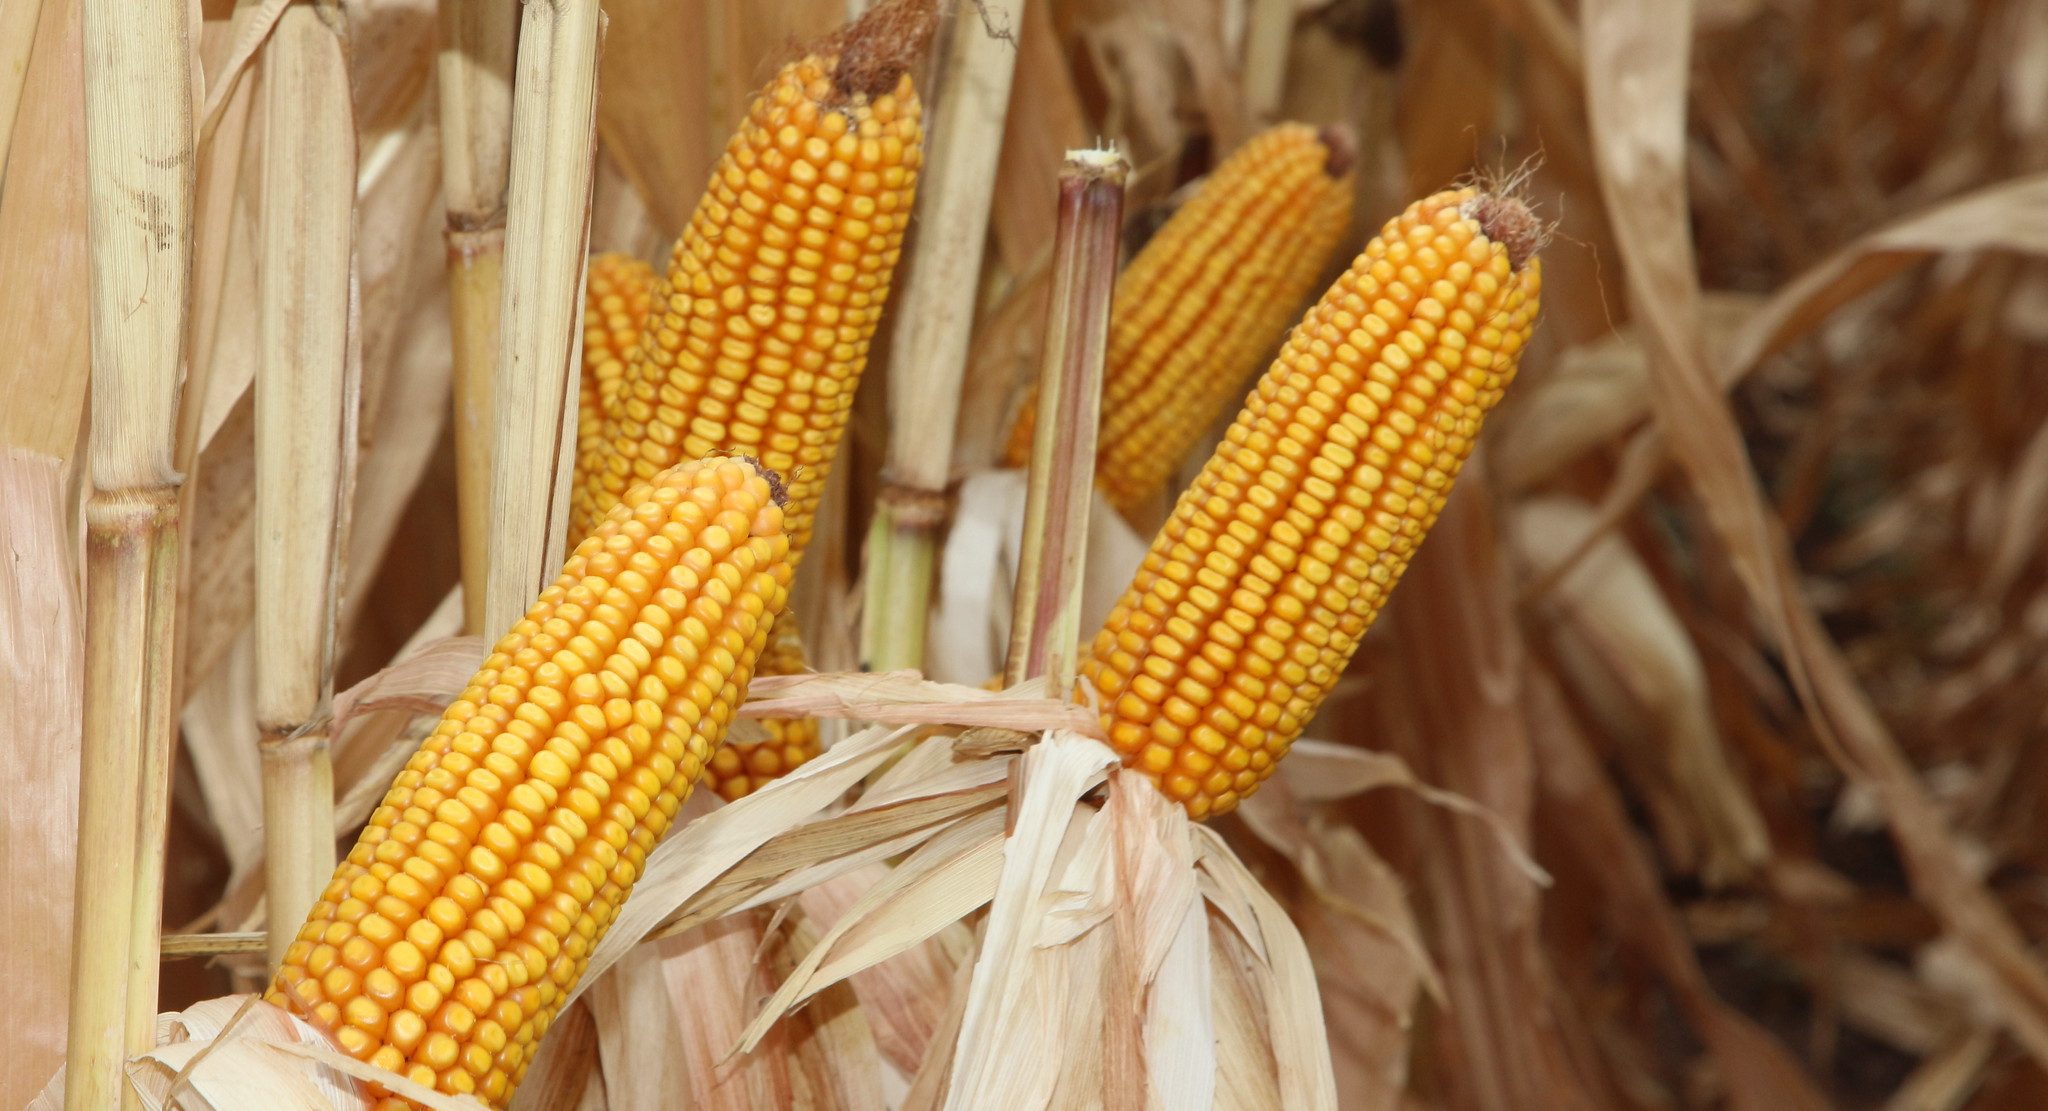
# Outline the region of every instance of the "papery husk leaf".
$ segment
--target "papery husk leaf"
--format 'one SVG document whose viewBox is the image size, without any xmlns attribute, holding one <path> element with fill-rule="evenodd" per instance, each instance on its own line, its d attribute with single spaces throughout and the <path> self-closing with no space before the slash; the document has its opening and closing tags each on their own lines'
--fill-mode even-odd
<svg viewBox="0 0 2048 1111">
<path fill-rule="evenodd" d="M 826 806 L 891 755 L 901 738 L 898 730 L 876 727 L 863 731 L 758 792 L 684 827 L 657 847 L 627 903 L 590 958 L 575 997 L 623 955 L 719 875 L 770 840 Z"/>
<path fill-rule="evenodd" d="M 594 983 L 586 998 L 596 1025 L 598 1050 L 603 1070 L 608 1111 L 660 1111 L 673 1105 L 675 1094 L 685 1088 L 688 1078 L 684 1029 L 674 1008 L 660 953 L 652 946 L 639 946 L 624 954 L 611 973 Z M 708 1002 L 700 980 L 692 981 L 690 994 L 680 997 L 689 1004 L 688 1024 L 693 1030 L 708 1025 L 704 1020 Z"/>
<path fill-rule="evenodd" d="M 1284 1107 L 1334 1111 L 1337 1105 L 1334 1071 L 1329 1055 L 1329 1043 L 1314 973 L 1305 944 L 1284 911 L 1256 881 L 1212 829 L 1197 825 L 1194 830 L 1203 875 L 1212 882 L 1205 890 L 1210 903 L 1220 909 L 1260 959 L 1253 971 L 1266 1007 L 1265 1019 Z"/>
<path fill-rule="evenodd" d="M 947 1101 L 991 1109 L 1036 1107 L 1050 1099 L 1061 1056 L 1061 990 L 1069 986 L 1060 977 L 1033 974 L 1041 909 L 1072 821 L 1082 820 L 1074 805 L 1083 788 L 1115 763 L 1115 756 L 1097 741 L 1055 731 L 1028 750 L 1019 765 L 1019 781 L 1001 875 L 985 929 L 958 1038 Z"/>
<path fill-rule="evenodd" d="M 992 899 L 1002 859 L 1003 814 L 992 810 L 960 821 L 927 840 L 858 899 L 826 932 L 749 1023 L 740 1043 L 742 1051 L 753 1049 L 776 1021 L 819 991 L 918 946 Z"/>
<path fill-rule="evenodd" d="M 973 933 L 963 921 L 953 921 L 926 940 L 868 968 L 853 972 L 848 981 L 866 1016 L 876 1048 L 883 1058 L 885 1087 L 893 1082 L 906 1087 L 945 1021 L 952 994 L 951 985 L 973 949 Z M 799 898 L 806 913 L 833 928 L 874 883 L 888 876 L 891 870 L 877 863 L 805 887 Z M 874 932 L 857 926 L 858 932 Z"/>
<path fill-rule="evenodd" d="M 760 677 L 749 687 L 750 698 L 739 710 L 742 717 L 786 717 L 808 715 L 851 718 L 893 725 L 949 725 L 1032 731 L 1056 726 L 1087 735 L 1099 733 L 1101 726 L 1093 713 L 1083 708 L 1036 695 L 925 681 L 916 672 L 903 671 L 865 674 L 824 674 Z"/>
<path fill-rule="evenodd" d="M 64 1057 L 68 952 L 64 944 L 71 927 L 71 878 L 74 866 L 82 664 L 82 601 L 79 588 L 78 533 L 67 470 L 61 461 L 21 447 L 0 447 L 0 534 L 5 534 L 10 557 L 0 578 L 0 736 L 12 766 L 0 812 L 0 841 L 7 849 L 0 867 L 0 928 L 17 941 L 0 948 L 0 970 L 14 1014 L 0 1061 L 0 1101 L 24 1105 Z"/>
</svg>

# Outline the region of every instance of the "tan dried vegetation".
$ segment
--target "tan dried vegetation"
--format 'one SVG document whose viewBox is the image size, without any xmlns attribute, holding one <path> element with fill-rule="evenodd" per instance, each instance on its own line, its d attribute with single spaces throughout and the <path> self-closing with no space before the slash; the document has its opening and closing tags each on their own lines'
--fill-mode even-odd
<svg viewBox="0 0 2048 1111">
<path fill-rule="evenodd" d="M 20 0 L 0 5 L 0 737 L 12 763 L 0 819 L 0 980 L 8 986 L 0 1106 L 159 1107 L 478 1107 L 470 1091 L 516 1108 L 994 1107 L 1991 1109 L 2048 1106 L 2048 747 L 2048 6 L 2026 0 L 775 0 L 341 0 L 306 3 Z M 1014 646 L 1080 627 L 1080 693 L 983 686 Z M 1108 438 L 1037 437 L 1048 387 L 1054 408 Z M 1087 195 L 1061 154 L 1097 140 L 1130 164 L 1097 154 Z M 1121 234 L 1127 281 L 1087 270 Z M 760 530 L 737 555 L 717 511 Z M 694 710 L 633 716 L 672 694 Z"/>
</svg>

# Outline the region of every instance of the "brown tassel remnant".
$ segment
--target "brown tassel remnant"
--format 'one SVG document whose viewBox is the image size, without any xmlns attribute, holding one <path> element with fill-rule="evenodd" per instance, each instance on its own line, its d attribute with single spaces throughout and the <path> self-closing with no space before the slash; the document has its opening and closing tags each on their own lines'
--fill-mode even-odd
<svg viewBox="0 0 2048 1111">
<path fill-rule="evenodd" d="M 839 55 L 831 77 L 836 87 L 850 97 L 882 95 L 895 88 L 901 77 L 924 55 L 939 24 L 939 9 L 935 0 L 892 0 L 873 9 L 811 50 L 820 56 Z"/>
</svg>

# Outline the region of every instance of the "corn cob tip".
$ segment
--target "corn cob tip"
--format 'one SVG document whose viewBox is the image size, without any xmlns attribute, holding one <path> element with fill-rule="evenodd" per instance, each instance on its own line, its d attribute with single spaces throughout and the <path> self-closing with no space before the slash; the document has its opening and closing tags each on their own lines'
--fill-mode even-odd
<svg viewBox="0 0 2048 1111">
<path fill-rule="evenodd" d="M 835 88 L 849 96 L 878 96 L 894 90 L 904 73 L 923 56 L 939 24 L 939 7 L 936 0 L 893 0 L 876 6 L 817 46 L 813 53 L 838 56 L 832 77 Z"/>
<path fill-rule="evenodd" d="M 1328 150 L 1324 167 L 1326 174 L 1333 179 L 1341 178 L 1350 172 L 1357 160 L 1358 146 L 1355 134 L 1348 126 L 1341 124 L 1330 124 L 1318 130 L 1316 139 Z"/>
<path fill-rule="evenodd" d="M 1501 192 L 1480 192 L 1462 206 L 1461 212 L 1478 223 L 1482 232 L 1488 239 L 1505 247 L 1511 267 L 1518 273 L 1546 243 L 1550 234 L 1550 226 L 1536 216 L 1528 205 L 1516 197 Z"/>
<path fill-rule="evenodd" d="M 749 464 L 767 483 L 772 501 L 778 508 L 786 508 L 789 502 L 788 489 L 783 477 L 757 457 L 741 453 L 734 453 L 726 457 Z"/>
</svg>

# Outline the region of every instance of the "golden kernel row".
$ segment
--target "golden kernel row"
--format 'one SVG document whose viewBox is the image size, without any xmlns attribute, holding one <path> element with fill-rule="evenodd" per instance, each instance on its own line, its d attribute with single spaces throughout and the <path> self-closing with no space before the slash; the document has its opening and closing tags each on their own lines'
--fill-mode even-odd
<svg viewBox="0 0 2048 1111">
<path fill-rule="evenodd" d="M 832 59 L 812 57 L 784 66 L 730 141 L 653 297 L 654 315 L 598 438 L 608 448 L 577 487 L 570 534 L 578 535 L 629 487 L 679 460 L 732 449 L 755 456 L 789 482 L 791 543 L 799 556 L 809 536 L 817 502 L 848 416 L 908 224 L 921 152 L 921 107 L 907 76 L 890 93 L 849 101 L 832 86 Z"/>
<path fill-rule="evenodd" d="M 724 459 L 685 464 L 634 490 L 572 555 L 560 576 L 495 650 L 395 781 L 288 951 L 270 998 L 312 1014 L 351 1054 L 445 1092 L 476 1093 L 496 1104 L 507 1098 L 659 838 L 725 733 L 786 595 L 791 570 L 781 508 L 769 481 L 748 460 Z"/>
<path fill-rule="evenodd" d="M 1513 261 L 1523 245 L 1498 242 L 1487 234 L 1486 205 L 1514 204 L 1467 189 L 1433 195 L 1388 224 L 1300 324 L 1150 548 L 1137 577 L 1095 640 L 1081 670 L 1099 694 L 1111 745 L 1198 818 L 1231 810 L 1271 773 L 1337 678 L 1437 515 L 1487 413 L 1510 381 L 1538 310 L 1540 265 Z"/>
</svg>

